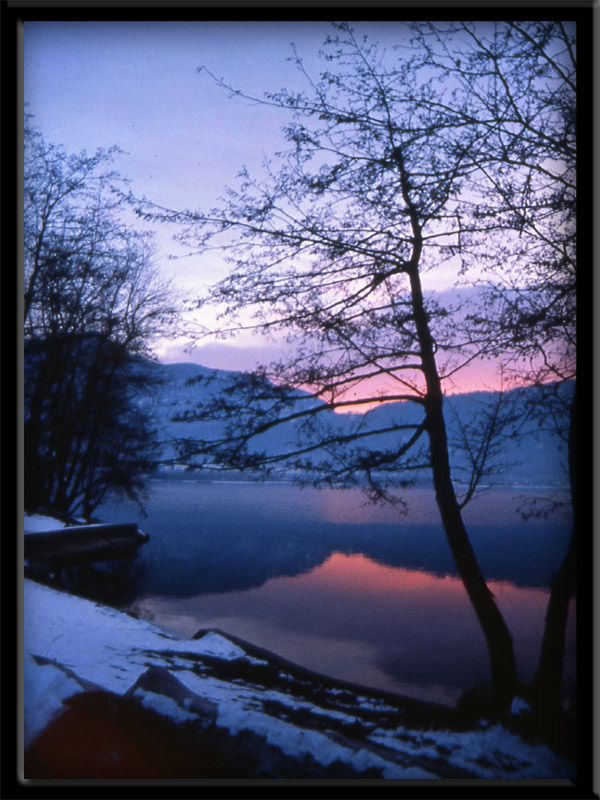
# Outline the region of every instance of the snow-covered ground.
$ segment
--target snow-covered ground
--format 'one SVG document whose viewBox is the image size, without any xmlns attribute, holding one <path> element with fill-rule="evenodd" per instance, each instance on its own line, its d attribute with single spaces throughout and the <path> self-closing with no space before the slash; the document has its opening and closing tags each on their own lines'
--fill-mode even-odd
<svg viewBox="0 0 600 800">
<path fill-rule="evenodd" d="M 24 514 L 24 534 L 35 533 L 40 533 L 54 530 L 58 530 L 65 527 L 66 523 L 59 520 L 54 517 L 40 514 Z"/>
<path fill-rule="evenodd" d="M 328 776 L 345 775 L 391 779 L 494 778 L 526 779 L 545 778 L 574 778 L 574 766 L 542 745 L 529 743 L 502 727 L 481 722 L 474 730 L 422 729 L 406 723 L 401 705 L 367 691 L 355 691 L 297 670 L 228 638 L 220 632 L 208 631 L 196 639 L 183 639 L 149 622 L 26 579 L 24 589 L 24 731 L 26 751 L 34 746 L 63 711 L 69 698 L 98 689 L 138 703 L 186 731 L 201 730 L 229 740 L 233 745 L 246 747 L 249 738 L 271 753 L 296 765 L 296 777 L 302 777 L 303 764 L 334 770 Z"/>
</svg>

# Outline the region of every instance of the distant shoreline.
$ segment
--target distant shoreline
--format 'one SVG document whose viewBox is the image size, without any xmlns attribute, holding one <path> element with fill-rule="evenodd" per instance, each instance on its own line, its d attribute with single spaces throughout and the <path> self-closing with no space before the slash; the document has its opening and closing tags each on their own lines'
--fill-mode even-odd
<svg viewBox="0 0 600 800">
<path fill-rule="evenodd" d="M 299 486 L 302 482 L 304 486 L 311 486 L 311 479 L 307 477 L 303 478 L 292 476 L 287 477 L 283 474 L 276 477 L 266 478 L 259 476 L 246 475 L 242 478 L 240 474 L 229 473 L 231 477 L 219 470 L 202 468 L 189 470 L 184 465 L 175 465 L 171 468 L 163 469 L 156 472 L 149 478 L 149 482 L 184 481 L 188 482 L 207 483 L 239 484 L 243 485 L 252 484 Z M 569 492 L 569 486 L 565 484 L 557 486 L 546 484 L 529 484 L 498 483 L 491 485 L 481 485 L 478 492 L 491 491 L 509 491 L 520 492 L 539 491 L 557 493 Z M 409 492 L 417 490 L 434 490 L 431 482 L 419 481 L 413 486 L 406 488 L 391 484 L 388 489 Z M 330 489 L 353 489 L 360 490 L 365 487 L 361 484 L 350 486 L 343 484 L 324 487 Z M 468 485 L 455 480 L 455 487 L 459 489 L 466 489 Z"/>
</svg>

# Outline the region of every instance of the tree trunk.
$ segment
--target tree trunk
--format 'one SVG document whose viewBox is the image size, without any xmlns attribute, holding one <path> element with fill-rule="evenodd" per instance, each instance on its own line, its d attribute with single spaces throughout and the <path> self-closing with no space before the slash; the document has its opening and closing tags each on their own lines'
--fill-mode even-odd
<svg viewBox="0 0 600 800">
<path fill-rule="evenodd" d="M 442 409 L 442 403 L 438 398 L 427 403 L 427 414 L 432 470 L 437 503 L 447 538 L 460 576 L 476 614 L 485 637 L 489 653 L 494 704 L 500 712 L 506 712 L 516 692 L 518 680 L 512 638 L 508 628 L 482 573 L 467 533 L 451 479 L 446 432 Z"/>
<path fill-rule="evenodd" d="M 402 192 L 409 216 L 413 235 L 413 253 L 405 269 L 410 282 L 411 302 L 423 374 L 427 389 L 424 401 L 430 448 L 431 466 L 437 502 L 445 532 L 461 579 L 477 616 L 486 640 L 490 661 L 492 689 L 495 708 L 500 713 L 507 712 L 516 691 L 518 682 L 512 637 L 481 571 L 463 522 L 460 506 L 457 500 L 451 476 L 446 425 L 443 413 L 443 396 L 435 356 L 435 348 L 422 291 L 419 268 L 423 239 L 418 209 L 412 201 L 401 148 L 395 148 L 392 154 L 400 172 Z"/>
<path fill-rule="evenodd" d="M 552 717 L 560 710 L 560 696 L 565 648 L 565 636 L 570 600 L 574 590 L 576 581 L 577 541 L 576 456 L 577 409 L 576 384 L 575 387 L 570 412 L 569 443 L 569 468 L 572 504 L 573 522 L 571 538 L 568 550 L 562 563 L 552 582 L 545 620 L 545 625 L 539 663 L 533 681 L 533 701 L 537 711 L 545 717 Z"/>
<path fill-rule="evenodd" d="M 507 713 L 517 688 L 518 680 L 512 638 L 510 632 L 481 571 L 467 533 L 452 482 L 445 420 L 443 414 L 443 394 L 435 360 L 433 342 L 424 305 L 419 275 L 416 269 L 410 273 L 413 310 L 421 353 L 422 367 L 427 387 L 425 406 L 430 447 L 431 465 L 437 503 L 446 535 L 460 576 L 476 614 L 486 640 L 490 659 L 492 689 L 495 707 L 499 713 Z"/>
</svg>

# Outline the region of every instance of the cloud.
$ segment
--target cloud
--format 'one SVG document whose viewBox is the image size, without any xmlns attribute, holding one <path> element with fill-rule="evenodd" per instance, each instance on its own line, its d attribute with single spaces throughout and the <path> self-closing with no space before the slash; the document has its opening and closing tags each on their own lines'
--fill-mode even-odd
<svg viewBox="0 0 600 800">
<path fill-rule="evenodd" d="M 267 363 L 280 358 L 284 355 L 284 346 L 279 344 L 260 343 L 242 346 L 224 342 L 215 342 L 193 347 L 182 343 L 166 344 L 157 348 L 160 360 L 164 363 L 195 363 L 210 368 L 229 370 L 251 370 L 261 363 Z"/>
</svg>

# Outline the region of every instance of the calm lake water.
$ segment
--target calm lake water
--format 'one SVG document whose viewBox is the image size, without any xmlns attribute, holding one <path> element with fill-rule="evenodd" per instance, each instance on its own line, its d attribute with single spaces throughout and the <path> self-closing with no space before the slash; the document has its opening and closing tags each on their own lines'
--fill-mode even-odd
<svg viewBox="0 0 600 800">
<path fill-rule="evenodd" d="M 395 507 L 367 505 L 361 491 L 300 489 L 289 484 L 182 481 L 165 480 L 153 481 L 144 519 L 132 504 L 104 504 L 96 513 L 104 521 L 137 521 L 151 538 L 111 590 L 122 606 L 188 637 L 201 628 L 218 628 L 266 648 L 318 672 L 381 689 L 452 704 L 463 690 L 489 679 L 485 641 L 456 570 L 438 519 L 432 490 L 414 489 L 403 493 L 409 508 L 403 517 Z M 470 534 L 485 575 L 512 632 L 521 678 L 531 678 L 538 658 L 549 583 L 567 548 L 571 519 L 562 515 L 524 521 L 516 511 L 525 498 L 516 491 L 491 491 L 474 499 L 464 512 Z M 567 684 L 575 681 L 574 608 L 568 624 Z"/>
</svg>

